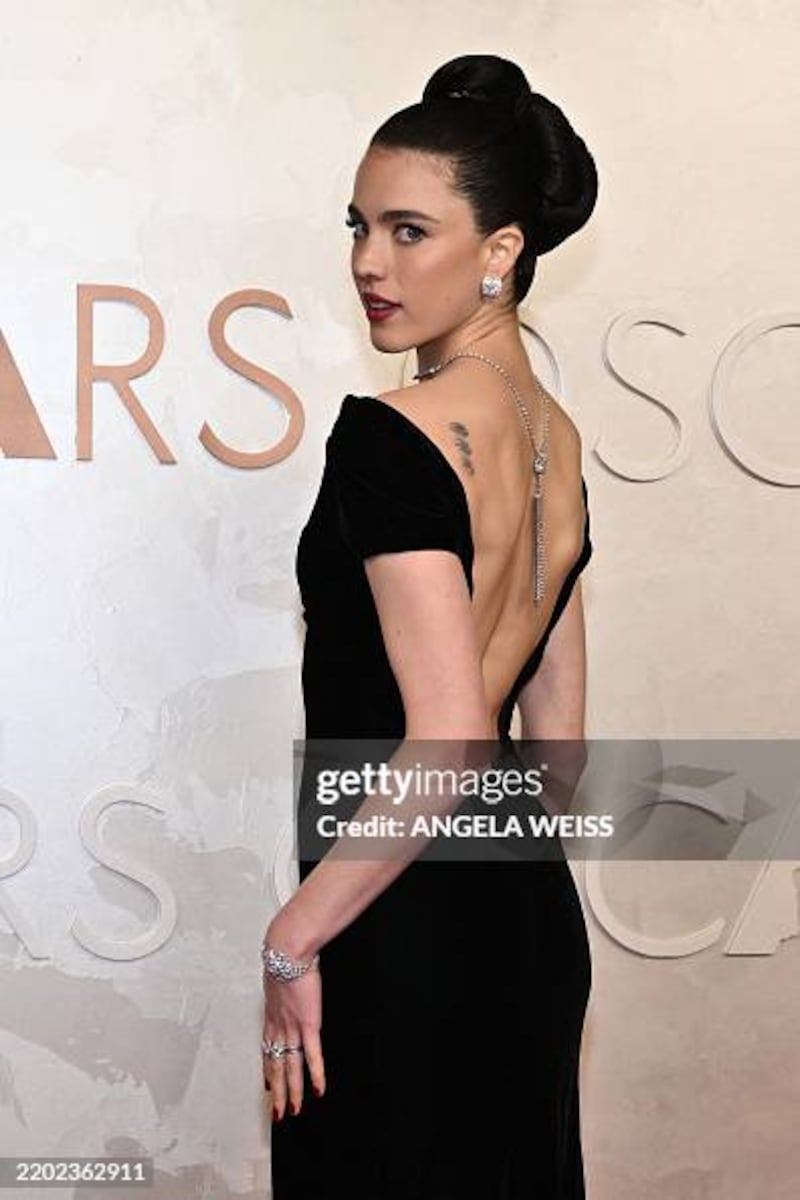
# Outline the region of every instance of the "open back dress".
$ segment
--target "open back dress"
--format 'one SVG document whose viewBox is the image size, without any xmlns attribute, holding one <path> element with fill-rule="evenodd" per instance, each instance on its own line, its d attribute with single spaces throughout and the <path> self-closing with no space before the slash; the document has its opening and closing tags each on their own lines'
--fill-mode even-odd
<svg viewBox="0 0 800 1200">
<path fill-rule="evenodd" d="M 356 919 L 321 949 L 322 1041 L 327 1091 L 317 1098 L 306 1069 L 302 1110 L 271 1125 L 272 1200 L 584 1200 L 578 1081 L 580 1043 L 591 982 L 591 962 L 583 909 L 563 852 L 549 861 L 413 861 Z M 474 547 L 466 491 L 443 451 L 410 418 L 377 397 L 346 395 L 327 440 L 325 466 L 319 490 L 297 546 L 296 569 L 306 624 L 302 671 L 306 739 L 404 739 L 405 721 L 401 696 L 387 657 L 363 559 L 377 553 L 426 548 L 450 549 L 459 557 L 472 596 Z M 536 671 L 552 631 L 591 552 L 586 484 L 582 481 L 586 515 L 583 548 L 565 579 L 542 639 L 521 669 L 497 719 L 499 744 L 514 746 L 508 730 L 518 692 Z M 301 881 L 316 864 L 300 856 Z"/>
</svg>

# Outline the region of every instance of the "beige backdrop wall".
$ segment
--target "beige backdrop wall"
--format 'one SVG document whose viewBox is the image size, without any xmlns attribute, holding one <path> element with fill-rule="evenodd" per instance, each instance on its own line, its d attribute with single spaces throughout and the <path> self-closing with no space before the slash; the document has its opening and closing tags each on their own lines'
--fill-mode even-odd
<svg viewBox="0 0 800 1200">
<path fill-rule="evenodd" d="M 298 672 L 303 633 L 293 572 L 297 536 L 312 504 L 327 434 L 344 393 L 397 386 L 404 363 L 375 354 L 349 276 L 345 206 L 365 141 L 388 112 L 413 101 L 433 68 L 460 52 L 494 52 L 518 59 L 535 87 L 560 102 L 597 156 L 599 205 L 585 232 L 542 261 L 525 313 L 549 347 L 531 339 L 531 356 L 582 429 L 595 555 L 583 578 L 590 646 L 589 734 L 596 738 L 797 738 L 800 724 L 797 666 L 800 302 L 797 6 L 785 0 L 689 0 L 466 3 L 270 3 L 263 0 L 4 0 L 0 35 L 2 426 L 0 473 L 0 1143 L 3 1155 L 146 1155 L 155 1161 L 158 1198 L 267 1196 L 269 1132 L 260 1072 L 258 947 L 268 917 L 293 880 L 288 848 L 293 738 L 303 736 Z M 620 866 L 604 880 L 616 932 L 576 862 L 592 942 L 595 976 L 585 1039 L 583 1115 L 587 1176 L 591 1200 L 794 1200 L 800 1188 L 796 876 L 786 870 L 759 894 L 760 863 Z M 76 450 L 77 286 L 131 287 L 151 298 L 164 320 L 163 354 L 132 386 L 174 460 L 161 459 L 109 382 L 94 384 L 91 457 Z M 142 306 L 110 300 L 94 305 L 95 361 L 128 364 L 143 353 L 152 330 Z M 271 390 L 234 372 L 212 349 L 208 318 L 224 296 L 251 287 L 285 299 L 286 314 L 250 306 L 227 320 L 227 343 L 283 382 Z M 298 397 L 306 425 L 292 453 L 254 469 L 212 452 L 203 425 L 238 452 L 263 452 L 284 435 L 286 388 Z M 688 932 L 718 917 L 719 931 L 701 951 L 642 942 Z M 760 914 L 762 941 L 743 954 L 728 938 L 745 906 Z"/>
</svg>

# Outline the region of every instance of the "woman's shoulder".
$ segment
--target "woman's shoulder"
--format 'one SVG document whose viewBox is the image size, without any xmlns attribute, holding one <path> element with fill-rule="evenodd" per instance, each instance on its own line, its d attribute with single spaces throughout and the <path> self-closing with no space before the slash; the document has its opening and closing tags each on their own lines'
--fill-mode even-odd
<svg viewBox="0 0 800 1200">
<path fill-rule="evenodd" d="M 490 371 L 480 385 L 466 388 L 457 370 L 426 382 L 422 389 L 407 387 L 383 393 L 374 399 L 389 406 L 405 421 L 409 421 L 436 447 L 468 489 L 475 471 L 473 460 L 482 454 L 496 460 L 509 436 L 515 444 L 518 435 L 520 418 L 508 385 L 500 375 Z M 583 451 L 581 434 L 574 420 L 553 394 L 535 376 L 535 384 L 523 390 L 523 398 L 533 419 L 535 436 L 540 432 L 540 409 L 535 390 L 537 386 L 547 393 L 550 450 L 573 470 L 579 469 Z"/>
<path fill-rule="evenodd" d="M 380 475 L 384 470 L 389 478 L 404 470 L 437 476 L 446 484 L 453 482 L 450 477 L 457 467 L 457 459 L 442 436 L 441 422 L 432 421 L 425 409 L 408 396 L 415 391 L 411 388 L 400 388 L 373 394 L 348 393 L 343 400 L 327 442 L 328 452 L 343 466 Z"/>
<path fill-rule="evenodd" d="M 451 423 L 460 421 L 465 429 L 474 431 L 475 447 L 482 447 L 486 454 L 498 461 L 504 446 L 517 443 L 522 420 L 512 390 L 499 372 L 488 369 L 480 387 L 465 389 L 454 376 L 449 380 L 439 380 L 441 390 L 437 402 Z M 582 458 L 582 439 L 577 425 L 564 406 L 535 374 L 526 384 L 518 385 L 537 443 L 542 430 L 542 395 L 547 397 L 548 440 L 551 457 L 560 460 L 567 474 L 578 469 Z"/>
<path fill-rule="evenodd" d="M 469 556 L 469 513 L 465 493 L 441 449 L 409 415 L 393 403 L 393 393 L 365 395 L 346 394 L 326 444 L 327 463 L 348 543 L 362 557 L 386 551 L 419 548 L 444 548 Z"/>
<path fill-rule="evenodd" d="M 417 437 L 421 434 L 425 437 L 438 442 L 435 423 L 430 420 L 430 404 L 426 414 L 425 405 L 420 405 L 411 387 L 402 387 L 393 390 L 367 394 L 347 393 L 342 401 L 332 433 L 357 431 L 367 436 L 391 435 Z"/>
</svg>

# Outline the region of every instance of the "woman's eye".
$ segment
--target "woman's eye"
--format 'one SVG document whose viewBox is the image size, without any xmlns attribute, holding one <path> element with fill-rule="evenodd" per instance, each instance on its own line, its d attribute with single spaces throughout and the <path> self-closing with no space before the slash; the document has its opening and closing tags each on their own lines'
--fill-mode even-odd
<svg viewBox="0 0 800 1200">
<path fill-rule="evenodd" d="M 396 227 L 399 229 L 411 230 L 416 235 L 410 239 L 404 239 L 414 242 L 421 240 L 425 235 L 424 230 L 414 225 L 403 225 Z"/>
<path fill-rule="evenodd" d="M 419 241 L 426 235 L 424 230 L 414 225 L 405 224 L 395 226 L 395 232 L 402 230 L 410 232 L 411 236 L 402 238 L 401 241 L 405 244 L 411 244 Z M 361 230 L 364 228 L 364 222 L 348 217 L 345 221 L 345 226 L 354 230 L 354 237 L 358 238 L 362 236 Z"/>
</svg>

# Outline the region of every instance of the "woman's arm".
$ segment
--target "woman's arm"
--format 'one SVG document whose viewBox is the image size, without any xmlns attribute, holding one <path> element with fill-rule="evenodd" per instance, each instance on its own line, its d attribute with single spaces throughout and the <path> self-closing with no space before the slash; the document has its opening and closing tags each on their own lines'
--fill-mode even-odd
<svg viewBox="0 0 800 1200">
<path fill-rule="evenodd" d="M 542 659 L 534 675 L 521 690 L 518 697 L 522 739 L 546 744 L 520 749 L 524 760 L 543 758 L 548 762 L 548 785 L 541 802 L 550 813 L 566 813 L 570 808 L 575 788 L 587 761 L 584 735 L 587 657 L 581 581 L 579 577 L 567 602 L 549 636 Z"/>
<path fill-rule="evenodd" d="M 406 739 L 454 741 L 455 746 L 431 748 L 432 766 L 463 768 L 457 745 L 471 739 L 495 742 L 487 705 L 471 600 L 460 560 L 451 550 L 428 549 L 378 554 L 365 560 L 367 577 L 372 590 L 387 653 L 400 690 L 406 717 Z M 267 932 L 267 939 L 294 958 L 308 959 L 352 921 L 394 880 L 427 844 L 421 839 L 405 839 L 406 849 L 401 855 L 397 849 L 382 859 L 360 860 L 337 858 L 338 840 L 276 915 Z M 392 767 L 410 767 L 419 757 L 419 747 L 407 746 L 404 741 L 389 760 Z M 389 810 L 389 798 L 368 798 L 353 815 L 358 819 Z M 411 797 L 399 811 L 402 816 L 414 811 L 432 811 L 434 806 L 423 798 L 416 810 Z"/>
<path fill-rule="evenodd" d="M 535 674 L 521 690 L 518 699 L 523 739 L 557 738 L 584 739 L 586 685 L 586 641 L 580 576 L 576 581 L 569 599 L 551 632 L 540 664 Z"/>
<path fill-rule="evenodd" d="M 375 601 L 388 657 L 397 681 L 406 714 L 406 738 L 389 758 L 389 767 L 415 771 L 415 764 L 460 771 L 469 757 L 472 766 L 481 764 L 482 747 L 476 755 L 466 743 L 474 739 L 494 745 L 497 736 L 491 732 L 470 597 L 461 562 L 454 551 L 437 548 L 365 555 L 366 572 Z M 430 839 L 407 837 L 387 847 L 387 853 L 367 860 L 347 856 L 347 844 L 355 839 L 340 837 L 271 921 L 265 940 L 294 959 L 306 961 L 356 918 L 423 850 Z M 287 984 L 265 976 L 264 1045 L 275 1040 L 303 1048 L 314 1088 L 321 1097 L 327 1087 L 321 1038 L 322 988 L 319 971 L 311 971 Z M 285 1069 L 265 1056 L 265 1083 L 273 1094 L 273 1120 L 281 1119 L 288 1102 L 297 1113 L 303 1098 L 303 1072 L 298 1058 L 291 1056 Z M 354 819 L 368 819 L 372 814 L 401 813 L 410 823 L 415 813 L 450 811 L 460 803 L 459 794 L 420 798 L 412 788 L 399 809 L 391 809 L 392 797 L 370 796 L 355 810 Z M 407 739 L 433 739 L 424 744 Z"/>
</svg>

